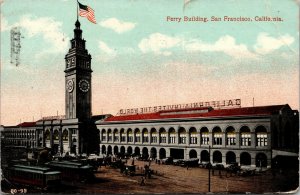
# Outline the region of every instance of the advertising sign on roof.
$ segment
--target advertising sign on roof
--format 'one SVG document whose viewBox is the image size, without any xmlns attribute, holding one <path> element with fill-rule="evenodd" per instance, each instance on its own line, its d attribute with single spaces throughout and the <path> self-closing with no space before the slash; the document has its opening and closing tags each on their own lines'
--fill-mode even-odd
<svg viewBox="0 0 300 195">
<path fill-rule="evenodd" d="M 148 113 L 152 113 L 161 111 L 166 110 L 170 110 L 187 109 L 196 108 L 211 107 L 215 109 L 235 108 L 240 108 L 241 106 L 241 99 L 229 99 L 231 100 L 212 101 L 200 102 L 181 104 L 168 105 L 158 106 L 153 106 L 137 108 L 124 109 L 120 109 L 118 114 L 121 115 L 141 114 Z"/>
</svg>

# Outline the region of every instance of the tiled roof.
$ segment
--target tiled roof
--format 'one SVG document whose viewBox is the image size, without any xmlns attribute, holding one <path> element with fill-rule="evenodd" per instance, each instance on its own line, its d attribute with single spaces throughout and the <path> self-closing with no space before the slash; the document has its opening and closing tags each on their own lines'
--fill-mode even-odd
<svg viewBox="0 0 300 195">
<path fill-rule="evenodd" d="M 181 118 L 197 118 L 197 117 L 201 118 L 218 117 L 241 116 L 253 116 L 270 115 L 279 112 L 283 107 L 289 105 L 274 105 L 270 106 L 248 107 L 225 109 L 216 109 L 206 108 L 207 112 L 195 112 L 197 111 L 204 110 L 203 108 L 199 108 L 174 110 L 170 110 L 166 111 L 166 110 L 153 113 L 139 114 L 130 115 L 112 116 L 106 119 L 105 122 L 121 121 L 125 121 L 152 120 L 164 119 Z"/>
<path fill-rule="evenodd" d="M 36 122 L 24 122 L 17 125 L 19 127 L 34 127 L 36 124 Z"/>
</svg>

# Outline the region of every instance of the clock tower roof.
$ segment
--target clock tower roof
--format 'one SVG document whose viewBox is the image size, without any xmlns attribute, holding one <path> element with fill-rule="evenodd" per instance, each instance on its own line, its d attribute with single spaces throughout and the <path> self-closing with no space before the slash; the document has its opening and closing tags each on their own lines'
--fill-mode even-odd
<svg viewBox="0 0 300 195">
<path fill-rule="evenodd" d="M 80 22 L 77 20 L 75 23 L 74 35 L 74 39 L 82 39 L 82 30 L 80 28 Z"/>
<path fill-rule="evenodd" d="M 80 29 L 80 22 L 77 20 L 75 23 L 75 25 L 76 29 Z"/>
</svg>

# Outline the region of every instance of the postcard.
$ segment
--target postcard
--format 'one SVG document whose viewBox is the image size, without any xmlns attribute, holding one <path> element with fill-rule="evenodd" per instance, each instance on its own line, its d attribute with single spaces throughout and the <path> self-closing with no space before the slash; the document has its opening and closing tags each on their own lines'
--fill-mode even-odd
<svg viewBox="0 0 300 195">
<path fill-rule="evenodd" d="M 119 194 L 244 193 L 297 193 L 299 186 L 299 0 L 227 0 L 221 1 L 201 0 L 155 1 L 137 0 L 109 1 L 83 0 L 22 0 L 1 0 L 1 110 L 0 126 L 1 138 L 1 191 L 7 194 Z"/>
</svg>

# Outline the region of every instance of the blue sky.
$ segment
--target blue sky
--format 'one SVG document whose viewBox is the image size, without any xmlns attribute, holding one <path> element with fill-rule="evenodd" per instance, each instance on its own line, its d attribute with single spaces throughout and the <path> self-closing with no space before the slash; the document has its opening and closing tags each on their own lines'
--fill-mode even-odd
<svg viewBox="0 0 300 195">
<path fill-rule="evenodd" d="M 298 6 L 296 0 L 233 0 L 221 1 L 199 0 L 166 0 L 162 1 L 130 0 L 103 1 L 83 0 L 80 3 L 88 5 L 95 10 L 97 24 L 93 24 L 85 18 L 79 17 L 84 38 L 87 42 L 87 49 L 92 56 L 93 82 L 93 114 L 109 113 L 116 114 L 119 109 L 126 108 L 195 102 L 238 98 L 242 98 L 242 106 L 251 106 L 253 96 L 255 100 L 255 105 L 290 104 L 292 108 L 299 109 L 299 19 Z M 26 121 L 36 120 L 43 116 L 64 114 L 64 57 L 69 47 L 69 41 L 73 36 L 74 24 L 76 20 L 76 0 L 23 0 L 3 0 L 1 6 L 1 123 L 6 125 Z M 213 16 L 222 18 L 226 16 L 233 17 L 249 17 L 253 22 L 229 22 L 225 21 L 215 22 L 171 22 L 166 20 L 167 16 L 174 17 L 195 16 L 211 18 Z M 19 26 L 22 32 L 20 63 L 18 67 L 10 63 L 10 29 L 15 26 Z M 281 17 L 283 22 L 254 21 L 256 16 Z"/>
</svg>

